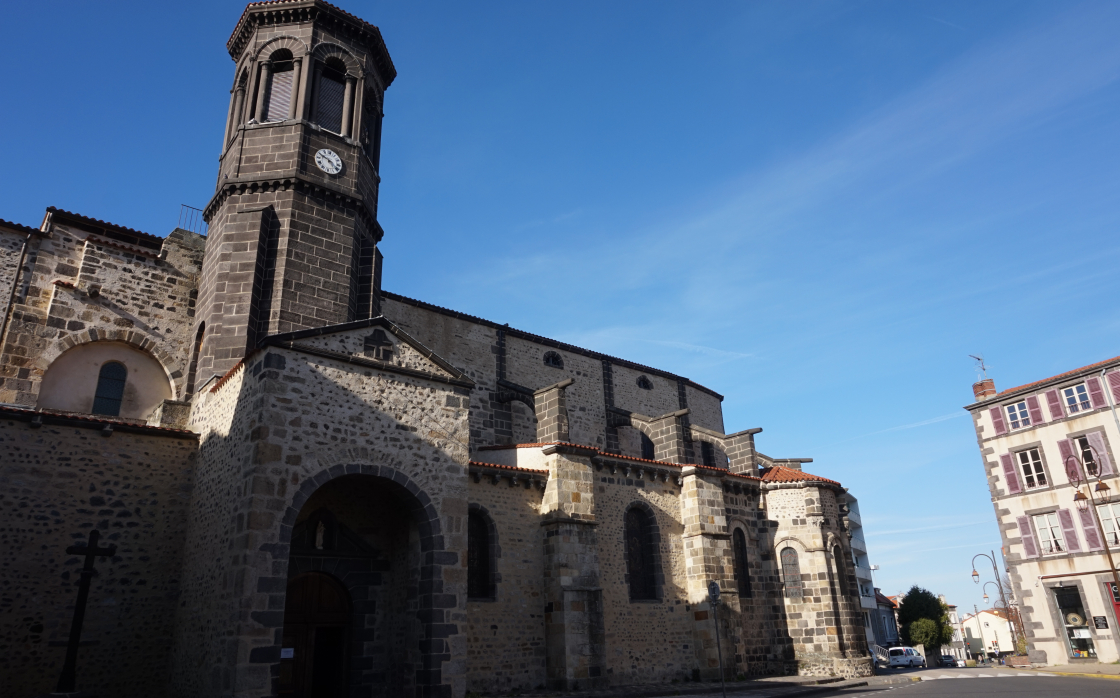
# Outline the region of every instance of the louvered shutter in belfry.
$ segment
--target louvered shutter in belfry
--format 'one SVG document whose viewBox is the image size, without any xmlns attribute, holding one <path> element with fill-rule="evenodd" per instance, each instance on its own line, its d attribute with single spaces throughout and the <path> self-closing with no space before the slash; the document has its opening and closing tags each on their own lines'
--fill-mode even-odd
<svg viewBox="0 0 1120 698">
<path fill-rule="evenodd" d="M 1095 551 L 1103 549 L 1102 539 L 1100 533 L 1097 528 L 1092 511 L 1088 509 L 1078 511 L 1081 521 L 1082 529 L 1084 533 L 1088 551 Z"/>
<path fill-rule="evenodd" d="M 320 77 L 316 108 L 317 122 L 324 129 L 337 133 L 341 133 L 342 116 L 344 93 L 344 87 L 343 83 L 324 74 Z"/>
<path fill-rule="evenodd" d="M 1013 494 L 1021 492 L 1021 486 L 1015 468 L 1014 460 L 1012 454 L 1002 454 L 1000 458 L 1006 484 L 1009 493 Z"/>
<path fill-rule="evenodd" d="M 1111 373 L 1106 374 L 1108 382 L 1112 392 L 1113 400 L 1113 404 L 1120 403 L 1120 371 L 1114 371 Z"/>
<path fill-rule="evenodd" d="M 1021 516 L 1016 519 L 1020 534 L 1024 550 L 1024 556 L 1031 558 L 1038 556 L 1038 550 L 1028 516 Z"/>
<path fill-rule="evenodd" d="M 1110 476 L 1114 474 L 1115 470 L 1113 465 L 1109 457 L 1106 445 L 1101 432 L 1090 432 L 1086 437 L 1098 461 L 1101 476 Z"/>
<path fill-rule="evenodd" d="M 288 118 L 291 102 L 294 71 L 288 70 L 272 74 L 267 106 L 266 121 L 282 121 Z"/>
<path fill-rule="evenodd" d="M 1052 422 L 1065 417 L 1065 414 L 1058 391 L 1056 390 L 1050 390 L 1045 394 L 1051 419 Z"/>
<path fill-rule="evenodd" d="M 1026 401 L 1029 412 L 1031 423 L 1035 425 L 1039 425 L 1043 423 L 1042 412 L 1037 397 L 1032 395 L 1032 396 L 1027 397 Z"/>
<path fill-rule="evenodd" d="M 995 407 L 990 409 L 990 415 L 992 420 L 996 435 L 1000 435 L 1007 432 L 1006 424 L 1004 420 L 1001 407 Z"/>
<path fill-rule="evenodd" d="M 1091 377 L 1086 380 L 1086 384 L 1088 389 L 1092 406 L 1095 409 L 1107 406 L 1104 394 L 1099 380 L 1095 377 Z"/>
<path fill-rule="evenodd" d="M 1071 513 L 1068 509 L 1059 509 L 1057 513 L 1068 552 L 1079 552 L 1081 548 Z"/>
<path fill-rule="evenodd" d="M 1074 459 L 1069 457 L 1074 455 L 1073 447 L 1070 439 L 1062 439 L 1058 443 L 1063 471 L 1067 474 L 1068 479 L 1072 482 L 1077 482 L 1085 479 L 1080 463 Z"/>
</svg>

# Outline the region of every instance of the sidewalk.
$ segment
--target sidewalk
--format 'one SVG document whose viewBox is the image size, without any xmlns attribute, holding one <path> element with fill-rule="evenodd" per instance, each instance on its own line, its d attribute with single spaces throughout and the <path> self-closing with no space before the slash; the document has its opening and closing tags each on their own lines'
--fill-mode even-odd
<svg viewBox="0 0 1120 698">
<path fill-rule="evenodd" d="M 905 675 L 901 676 L 876 676 L 858 679 L 789 676 L 760 678 L 746 681 L 726 682 L 728 697 L 743 698 L 792 698 L 811 695 L 842 688 L 875 685 L 913 683 L 919 679 Z M 513 696 L 522 696 L 526 698 L 653 698 L 668 696 L 688 697 L 719 695 L 722 689 L 720 683 L 690 683 L 622 686 L 582 691 L 559 691 L 539 690 L 511 693 L 504 692 L 479 694 L 483 698 Z"/>
<path fill-rule="evenodd" d="M 1094 677 L 1103 678 L 1120 679 L 1120 664 L 1076 664 L 1074 665 L 1056 665 L 1043 667 L 1036 669 L 1012 669 L 1008 667 L 1002 667 L 1013 671 L 1026 673 L 1039 672 L 1068 676 Z"/>
</svg>

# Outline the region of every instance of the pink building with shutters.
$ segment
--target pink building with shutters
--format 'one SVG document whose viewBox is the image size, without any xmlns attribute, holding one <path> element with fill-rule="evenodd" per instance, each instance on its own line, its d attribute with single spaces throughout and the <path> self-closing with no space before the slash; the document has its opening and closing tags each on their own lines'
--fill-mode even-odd
<svg viewBox="0 0 1120 698">
<path fill-rule="evenodd" d="M 1120 488 L 1115 457 L 1120 446 L 1120 420 L 1115 407 L 1120 399 L 1120 361 L 1119 357 L 997 393 L 991 378 L 973 384 L 976 402 L 966 407 L 972 416 L 1003 543 L 1002 549 L 1017 604 L 1020 608 L 1032 662 L 1054 665 L 1089 662 L 1115 662 L 1120 656 L 1120 591 L 1116 590 L 1105 550 L 1107 544 L 1115 559 L 1120 559 L 1120 501 L 1079 507 L 1074 496 L 1104 483 L 1116 494 Z"/>
</svg>

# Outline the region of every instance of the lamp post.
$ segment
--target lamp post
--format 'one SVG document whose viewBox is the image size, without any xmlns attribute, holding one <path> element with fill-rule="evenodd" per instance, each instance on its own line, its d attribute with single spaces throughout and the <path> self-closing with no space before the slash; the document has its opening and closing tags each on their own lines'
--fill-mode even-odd
<svg viewBox="0 0 1120 698">
<path fill-rule="evenodd" d="M 1096 506 L 1112 503 L 1114 495 L 1108 485 L 1104 482 L 1099 464 L 1102 462 L 1095 448 L 1090 445 L 1089 448 L 1096 466 L 1096 487 L 1090 487 L 1083 460 L 1072 454 L 1065 459 L 1066 473 L 1075 489 L 1074 502 L 1080 511 L 1091 510 L 1094 522 L 1100 535 L 1104 537 L 1104 529 Z M 1110 550 L 1108 539 L 1103 539 L 1102 544 L 1115 585 L 1120 589 L 1120 578 Z M 1082 487 L 1083 481 L 1085 486 L 1083 492 Z"/>
<path fill-rule="evenodd" d="M 1018 648 L 1017 638 L 1014 624 L 1011 617 L 1011 610 L 1006 598 L 1003 586 L 1000 578 L 998 568 L 994 556 L 993 550 L 990 555 L 981 553 L 973 557 L 972 564 L 973 567 L 972 576 L 973 582 L 979 584 L 980 576 L 975 567 L 975 560 L 979 557 L 985 557 L 991 562 L 999 595 L 1006 613 L 1012 640 L 1013 647 Z M 985 603 L 989 600 L 985 591 L 984 597 Z M 993 582 L 987 582 L 984 586 L 985 589 L 987 584 Z"/>
</svg>

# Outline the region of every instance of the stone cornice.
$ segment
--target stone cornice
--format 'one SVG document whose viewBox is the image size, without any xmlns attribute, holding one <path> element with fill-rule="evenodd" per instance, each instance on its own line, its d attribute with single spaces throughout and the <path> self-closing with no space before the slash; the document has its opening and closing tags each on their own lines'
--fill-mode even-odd
<svg viewBox="0 0 1120 698">
<path fill-rule="evenodd" d="M 425 371 L 403 367 L 390 363 L 351 355 L 293 342 L 279 342 L 266 340 L 266 344 L 310 355 L 337 361 L 435 382 L 443 383 L 469 389 L 474 387 L 473 382 Z"/>
<path fill-rule="evenodd" d="M 258 25 L 274 25 L 313 22 L 330 24 L 334 30 L 344 34 L 367 47 L 379 77 L 386 89 L 395 79 L 397 72 L 378 27 L 321 0 L 271 0 L 271 1 L 251 3 L 245 9 L 227 43 L 227 50 L 234 61 L 239 60 Z"/>
<path fill-rule="evenodd" d="M 295 190 L 332 199 L 355 210 L 372 233 L 376 242 L 380 242 L 384 232 L 363 198 L 328 184 L 314 181 L 295 173 L 272 177 L 228 179 L 223 181 L 221 186 L 204 208 L 203 218 L 209 225 L 217 211 L 230 196 L 243 194 Z"/>
</svg>

